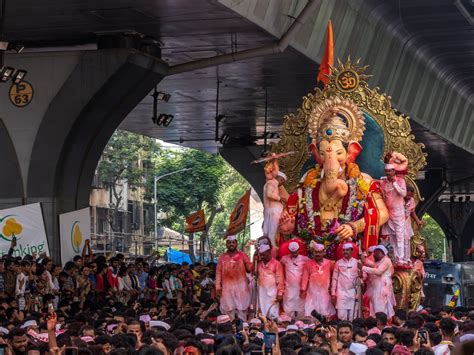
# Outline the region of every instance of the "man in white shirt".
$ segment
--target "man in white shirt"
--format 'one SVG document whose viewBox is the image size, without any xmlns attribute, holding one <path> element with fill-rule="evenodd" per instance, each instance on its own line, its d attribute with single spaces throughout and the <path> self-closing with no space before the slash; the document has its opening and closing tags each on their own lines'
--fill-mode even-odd
<svg viewBox="0 0 474 355">
<path fill-rule="evenodd" d="M 355 313 L 355 302 L 357 294 L 356 286 L 356 282 L 359 277 L 359 268 L 358 261 L 352 257 L 353 251 L 353 247 L 351 243 L 345 243 L 343 246 L 343 253 L 344 257 L 336 262 L 333 272 L 331 290 L 332 300 L 335 305 L 337 311 L 337 315 L 340 320 L 352 321 Z"/>
</svg>

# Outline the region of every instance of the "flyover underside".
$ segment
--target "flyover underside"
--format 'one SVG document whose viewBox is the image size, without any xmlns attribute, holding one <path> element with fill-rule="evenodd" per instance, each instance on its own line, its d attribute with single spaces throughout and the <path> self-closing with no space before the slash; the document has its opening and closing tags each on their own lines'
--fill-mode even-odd
<svg viewBox="0 0 474 355">
<path fill-rule="evenodd" d="M 420 1 L 416 2 L 410 1 L 319 1 L 308 25 L 302 28 L 292 43 L 293 47 L 316 62 L 320 62 L 324 53 L 326 27 L 328 19 L 332 20 L 334 31 L 334 57 L 344 59 L 348 56 L 362 59 L 362 63 L 370 65 L 371 85 L 380 87 L 392 96 L 394 106 L 434 133 L 469 152 L 474 154 L 474 101 L 472 36 L 474 31 L 466 27 L 466 20 L 453 2 L 441 1 L 436 3 Z M 224 5 L 278 37 L 292 21 L 291 17 L 298 13 L 304 4 L 298 1 L 245 0 L 236 2 L 232 0 L 218 0 Z M 443 27 L 442 19 L 449 23 L 449 31 Z M 429 15 L 423 7 L 429 5 Z M 285 17 L 277 14 L 290 14 Z"/>
</svg>

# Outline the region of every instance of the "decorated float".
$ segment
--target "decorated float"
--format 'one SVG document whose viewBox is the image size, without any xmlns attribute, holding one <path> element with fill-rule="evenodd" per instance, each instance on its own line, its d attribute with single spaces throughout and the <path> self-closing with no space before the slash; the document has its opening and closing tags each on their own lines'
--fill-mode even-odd
<svg viewBox="0 0 474 355">
<path fill-rule="evenodd" d="M 283 246 L 286 240 L 297 237 L 308 243 L 313 240 L 325 245 L 326 258 L 337 259 L 343 242 L 351 241 L 359 253 L 365 252 L 371 246 L 379 243 L 381 226 L 390 219 L 381 193 L 380 178 L 385 175 L 384 163 L 389 163 L 395 167 L 397 176 L 401 176 L 414 192 L 414 198 L 417 203 L 423 199 L 415 182 L 417 173 L 426 166 L 426 155 L 423 151 L 424 145 L 416 142 L 411 130 L 409 118 L 392 107 L 390 96 L 379 92 L 379 88 L 370 88 L 368 82 L 367 67 L 349 59 L 343 64 L 340 60 L 332 70 L 327 85 L 322 89 L 317 88 L 303 98 L 302 106 L 296 113 L 284 116 L 283 134 L 280 141 L 270 147 L 273 154 L 294 153 L 281 156 L 278 160 L 278 169 L 286 174 L 285 188 L 290 194 L 280 219 L 278 242 Z M 399 263 L 394 260 L 395 270 L 393 282 L 398 308 L 413 310 L 419 306 L 422 293 L 422 279 L 413 262 Z M 413 223 L 414 234 L 411 240 L 411 256 L 423 253 L 424 241 L 417 224 Z"/>
</svg>

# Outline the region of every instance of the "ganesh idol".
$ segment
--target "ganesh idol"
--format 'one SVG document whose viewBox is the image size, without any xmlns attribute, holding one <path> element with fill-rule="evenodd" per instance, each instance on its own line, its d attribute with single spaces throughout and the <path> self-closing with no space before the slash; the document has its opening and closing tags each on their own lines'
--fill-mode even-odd
<svg viewBox="0 0 474 355">
<path fill-rule="evenodd" d="M 327 258 L 336 259 L 339 244 L 352 241 L 354 243 L 361 237 L 363 250 L 378 243 L 379 228 L 389 219 L 389 214 L 381 194 L 379 182 L 360 170 L 355 161 L 362 149 L 359 143 L 362 139 L 365 128 L 364 117 L 357 105 L 350 100 L 335 97 L 327 99 L 313 109 L 308 120 L 308 130 L 312 140 L 309 149 L 317 164 L 304 173 L 300 181 L 296 192 L 290 195 L 286 208 L 280 217 L 280 232 L 286 235 L 290 234 L 297 235 L 307 241 L 313 240 L 325 246 Z"/>
</svg>

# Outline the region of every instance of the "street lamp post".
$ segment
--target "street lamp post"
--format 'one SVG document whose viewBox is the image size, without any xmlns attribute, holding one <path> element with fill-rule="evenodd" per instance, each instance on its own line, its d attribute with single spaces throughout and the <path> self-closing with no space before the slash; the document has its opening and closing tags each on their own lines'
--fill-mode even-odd
<svg viewBox="0 0 474 355">
<path fill-rule="evenodd" d="M 159 176 L 155 176 L 154 179 L 154 227 L 155 233 L 154 231 L 155 241 L 155 249 L 159 248 L 158 247 L 157 229 L 157 182 L 161 179 L 170 175 L 171 175 L 186 171 L 191 170 L 191 168 L 186 168 L 164 174 Z"/>
</svg>

